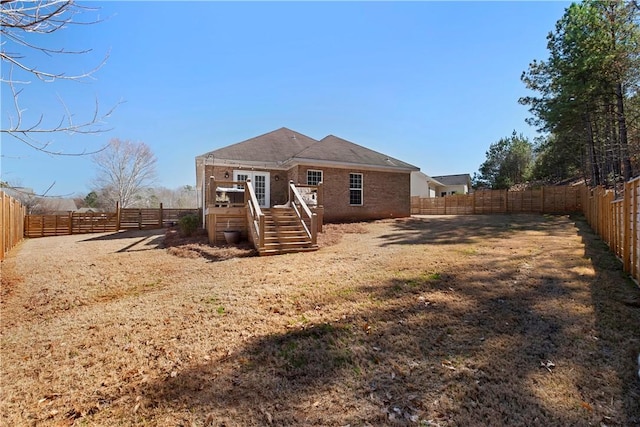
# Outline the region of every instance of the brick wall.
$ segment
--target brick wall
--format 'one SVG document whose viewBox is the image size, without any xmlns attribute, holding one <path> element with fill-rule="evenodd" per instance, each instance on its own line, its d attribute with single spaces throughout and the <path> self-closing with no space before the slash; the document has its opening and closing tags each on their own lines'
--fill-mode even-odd
<svg viewBox="0 0 640 427">
<path fill-rule="evenodd" d="M 301 179 L 293 181 L 306 184 L 306 176 L 309 169 L 323 171 L 324 209 L 324 222 L 342 222 L 410 216 L 410 173 L 382 172 L 357 169 L 323 168 L 311 166 L 298 166 L 295 171 L 289 170 L 290 176 L 295 176 Z M 349 173 L 361 173 L 363 177 L 363 206 L 350 206 L 349 201 Z"/>
</svg>

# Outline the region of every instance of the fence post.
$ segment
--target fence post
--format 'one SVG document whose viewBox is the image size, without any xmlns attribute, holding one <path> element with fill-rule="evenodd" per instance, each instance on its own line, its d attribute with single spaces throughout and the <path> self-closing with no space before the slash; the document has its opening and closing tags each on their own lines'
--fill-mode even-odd
<svg viewBox="0 0 640 427">
<path fill-rule="evenodd" d="M 631 200 L 630 193 L 630 183 L 624 183 L 623 210 L 624 237 L 623 252 L 624 250 L 623 256 L 624 272 L 629 273 L 630 271 L 630 251 L 629 249 L 632 243 L 630 214 L 630 204 Z"/>
<path fill-rule="evenodd" d="M 508 213 L 508 189 L 505 189 L 504 192 L 504 212 L 507 213 Z"/>
<path fill-rule="evenodd" d="M 69 211 L 68 214 L 68 234 L 71 235 L 73 234 L 73 229 L 72 225 L 73 221 L 73 215 L 72 211 Z"/>
<path fill-rule="evenodd" d="M 116 231 L 119 231 L 121 226 L 121 211 L 119 202 L 116 202 Z"/>
<path fill-rule="evenodd" d="M 159 225 L 158 223 L 159 228 L 162 228 L 163 226 L 163 203 L 160 203 L 159 212 Z"/>
<path fill-rule="evenodd" d="M 5 192 L 0 191 L 0 231 L 1 229 L 0 236 L 0 260 L 4 259 L 5 249 L 5 237 L 7 233 L 6 218 L 5 214 L 6 214 L 4 205 L 5 197 Z"/>
<path fill-rule="evenodd" d="M 6 225 L 8 224 L 5 207 L 5 197 L 7 197 L 4 192 L 0 191 L 0 225 L 1 229 L 0 242 L 0 260 L 4 259 L 4 255 L 6 250 L 5 240 L 10 226 Z"/>
<path fill-rule="evenodd" d="M 631 187 L 630 200 L 632 204 L 631 209 L 631 219 L 632 223 L 631 230 L 631 244 L 630 248 L 631 262 L 631 273 L 633 278 L 637 280 L 638 272 L 638 259 L 637 255 L 638 243 L 637 237 L 638 227 L 638 200 L 637 196 L 638 184 L 638 180 L 633 180 L 630 186 Z"/>
<path fill-rule="evenodd" d="M 472 214 L 476 215 L 476 193 L 475 190 L 472 194 L 471 192 L 472 202 Z"/>
</svg>

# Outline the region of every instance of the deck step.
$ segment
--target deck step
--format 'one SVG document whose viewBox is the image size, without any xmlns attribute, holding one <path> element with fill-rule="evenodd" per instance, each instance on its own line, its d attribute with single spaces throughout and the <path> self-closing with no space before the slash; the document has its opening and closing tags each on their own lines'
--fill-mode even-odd
<svg viewBox="0 0 640 427">
<path fill-rule="evenodd" d="M 304 227 L 295 213 L 292 208 L 272 208 L 263 210 L 265 217 L 265 227 L 264 248 L 258 249 L 261 256 L 300 252 L 316 251 L 319 247 L 313 244 L 307 234 Z"/>
<path fill-rule="evenodd" d="M 291 253 L 308 252 L 317 251 L 319 247 L 315 246 L 308 246 L 310 247 L 298 248 L 290 248 L 268 249 L 259 252 L 259 256 L 266 256 L 284 254 Z"/>
</svg>

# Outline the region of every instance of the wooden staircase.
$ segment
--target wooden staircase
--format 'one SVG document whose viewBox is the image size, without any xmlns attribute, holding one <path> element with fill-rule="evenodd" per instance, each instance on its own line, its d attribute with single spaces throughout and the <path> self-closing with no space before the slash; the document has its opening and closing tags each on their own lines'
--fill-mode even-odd
<svg viewBox="0 0 640 427">
<path fill-rule="evenodd" d="M 264 248 L 259 249 L 260 256 L 309 251 L 314 251 L 318 249 L 317 244 L 313 244 L 310 237 L 307 234 L 300 220 L 292 208 L 288 207 L 276 207 L 278 208 L 262 209 L 265 221 L 264 244 Z"/>
</svg>

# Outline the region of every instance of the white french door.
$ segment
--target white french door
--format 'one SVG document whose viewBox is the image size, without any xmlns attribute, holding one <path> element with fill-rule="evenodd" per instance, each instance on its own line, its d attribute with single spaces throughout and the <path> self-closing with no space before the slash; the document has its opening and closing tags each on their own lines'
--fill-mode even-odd
<svg viewBox="0 0 640 427">
<path fill-rule="evenodd" d="M 234 178 L 234 181 L 245 181 L 250 178 L 260 207 L 268 208 L 270 204 L 270 172 L 258 172 L 252 171 L 234 170 L 233 174 Z"/>
</svg>

